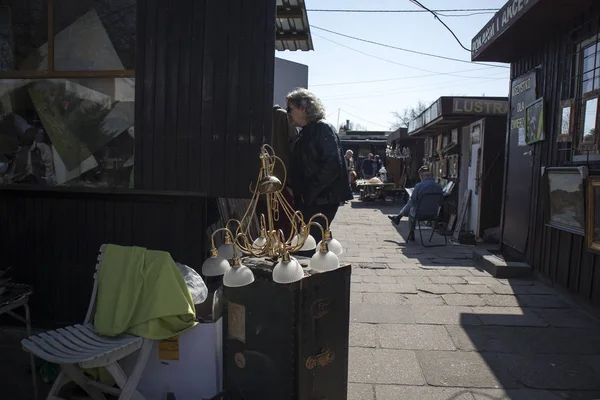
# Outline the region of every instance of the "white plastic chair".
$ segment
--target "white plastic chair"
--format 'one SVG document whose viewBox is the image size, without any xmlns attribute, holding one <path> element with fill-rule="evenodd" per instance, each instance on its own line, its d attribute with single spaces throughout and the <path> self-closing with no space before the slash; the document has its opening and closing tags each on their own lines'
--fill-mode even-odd
<svg viewBox="0 0 600 400">
<path fill-rule="evenodd" d="M 107 400 L 103 393 L 115 395 L 120 400 L 146 400 L 136 389 L 148 359 L 153 341 L 136 336 L 128 335 L 121 335 L 117 337 L 107 337 L 96 334 L 92 323 L 96 308 L 98 287 L 98 271 L 107 245 L 101 245 L 94 277 L 94 285 L 89 307 L 83 325 L 75 325 L 47 332 L 22 340 L 22 345 L 25 350 L 44 360 L 61 365 L 61 371 L 50 391 L 47 400 L 62 400 L 58 395 L 62 388 L 70 379 L 82 387 L 93 400 Z M 111 374 L 119 388 L 111 387 L 87 378 L 82 372 L 80 367 L 85 369 L 103 367 Z M 129 377 L 125 373 L 117 362 L 139 350 L 137 361 Z"/>
</svg>

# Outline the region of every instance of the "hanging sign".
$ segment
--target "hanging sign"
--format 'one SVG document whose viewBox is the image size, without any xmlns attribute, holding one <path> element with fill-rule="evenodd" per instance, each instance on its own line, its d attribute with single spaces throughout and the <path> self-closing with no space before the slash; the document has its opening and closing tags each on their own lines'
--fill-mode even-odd
<svg viewBox="0 0 600 400">
<path fill-rule="evenodd" d="M 526 116 L 527 107 L 536 100 L 536 72 L 533 71 L 515 79 L 511 83 L 510 133 L 511 140 L 518 139 L 518 146 L 526 146 L 526 129 L 527 125 Z"/>
</svg>

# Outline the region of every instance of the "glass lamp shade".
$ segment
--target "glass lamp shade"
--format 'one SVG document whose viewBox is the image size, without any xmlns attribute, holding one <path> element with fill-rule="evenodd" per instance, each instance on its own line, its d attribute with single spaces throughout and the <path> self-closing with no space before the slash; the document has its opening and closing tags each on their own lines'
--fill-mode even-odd
<svg viewBox="0 0 600 400">
<path fill-rule="evenodd" d="M 234 244 L 230 243 L 223 243 L 223 244 L 219 246 L 218 251 L 219 255 L 223 258 L 227 260 L 229 260 L 233 259 L 234 255 Z M 236 246 L 236 251 L 239 255 L 241 253 L 239 247 Z"/>
<path fill-rule="evenodd" d="M 303 245 L 300 251 L 304 251 L 313 250 L 317 248 L 316 243 L 316 241 L 313 236 L 309 234 L 308 238 L 305 240 Z M 292 240 L 291 245 L 293 246 L 297 246 L 303 239 L 304 241 L 304 236 L 301 234 L 297 234 Z"/>
<path fill-rule="evenodd" d="M 310 268 L 318 272 L 325 272 L 334 270 L 339 267 L 339 260 L 337 256 L 331 251 L 324 252 L 322 251 L 318 251 L 311 257 L 310 264 Z"/>
<path fill-rule="evenodd" d="M 251 270 L 246 266 L 242 264 L 238 264 L 240 265 L 235 265 L 224 275 L 223 280 L 223 284 L 228 287 L 240 287 L 248 285 L 254 282 L 254 276 Z"/>
<path fill-rule="evenodd" d="M 327 241 L 327 244 L 330 251 L 331 251 L 338 256 L 342 254 L 343 254 L 344 250 L 343 247 L 339 241 L 333 238 L 331 238 L 331 239 Z M 320 248 L 322 241 L 316 246 Z"/>
<path fill-rule="evenodd" d="M 267 242 L 267 239 L 263 236 L 261 236 L 254 240 L 252 247 L 255 249 L 259 249 L 263 247 Z"/>
<path fill-rule="evenodd" d="M 304 276 L 304 271 L 300 264 L 294 259 L 290 259 L 289 261 L 281 261 L 274 267 L 273 272 L 273 281 L 277 283 L 284 284 L 292 283 L 301 280 Z"/>
<path fill-rule="evenodd" d="M 231 267 L 228 261 L 222 257 L 218 256 L 219 257 L 211 257 L 206 260 L 205 261 L 202 266 L 202 274 L 205 276 L 218 276 L 223 275 L 229 271 Z"/>
</svg>

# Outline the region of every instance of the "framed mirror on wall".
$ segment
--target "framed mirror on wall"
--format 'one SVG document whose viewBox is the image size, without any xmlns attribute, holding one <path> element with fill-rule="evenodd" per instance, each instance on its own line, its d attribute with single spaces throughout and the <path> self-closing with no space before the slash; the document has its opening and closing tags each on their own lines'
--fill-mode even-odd
<svg viewBox="0 0 600 400">
<path fill-rule="evenodd" d="M 562 102 L 560 106 L 560 111 L 558 115 L 559 119 L 558 130 L 559 130 L 557 140 L 559 142 L 572 142 L 572 132 L 574 115 L 573 108 L 573 99 L 569 99 Z"/>
<path fill-rule="evenodd" d="M 581 127 L 582 127 L 578 133 L 579 145 L 579 151 L 598 151 L 598 141 L 597 139 L 598 129 L 599 99 L 600 91 L 595 91 L 584 95 L 583 104 L 581 115 Z"/>
<path fill-rule="evenodd" d="M 586 238 L 588 249 L 589 250 L 594 252 L 600 254 L 600 176 L 591 176 L 587 182 L 587 204 L 586 227 Z"/>
</svg>

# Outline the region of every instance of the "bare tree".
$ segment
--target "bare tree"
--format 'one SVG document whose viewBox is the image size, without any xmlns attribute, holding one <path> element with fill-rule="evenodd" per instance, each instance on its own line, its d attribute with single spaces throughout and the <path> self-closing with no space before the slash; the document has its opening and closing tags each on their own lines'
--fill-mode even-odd
<svg viewBox="0 0 600 400">
<path fill-rule="evenodd" d="M 392 124 L 392 129 L 395 130 L 401 127 L 408 127 L 409 123 L 425 110 L 428 108 L 427 103 L 419 100 L 415 106 L 407 107 L 401 112 L 396 111 L 392 112 L 392 114 L 396 121 Z"/>
</svg>

